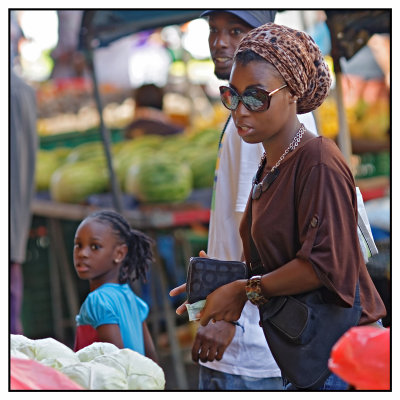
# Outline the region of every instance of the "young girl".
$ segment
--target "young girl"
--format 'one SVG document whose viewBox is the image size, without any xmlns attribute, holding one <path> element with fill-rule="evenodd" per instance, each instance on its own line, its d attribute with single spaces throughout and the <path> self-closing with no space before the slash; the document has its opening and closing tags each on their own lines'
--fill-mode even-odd
<svg viewBox="0 0 400 400">
<path fill-rule="evenodd" d="M 94 342 L 109 342 L 120 348 L 129 348 L 152 359 L 157 361 L 154 345 L 145 321 L 149 310 L 148 305 L 133 292 L 131 286 L 134 281 L 139 278 L 145 279 L 147 270 L 153 258 L 151 248 L 152 240 L 141 232 L 131 229 L 127 221 L 118 213 L 111 211 L 100 211 L 92 214 L 83 220 L 77 229 L 74 241 L 73 260 L 78 277 L 89 281 L 90 293 L 82 305 L 77 318 L 77 330 L 75 344 L 76 351 Z"/>
</svg>

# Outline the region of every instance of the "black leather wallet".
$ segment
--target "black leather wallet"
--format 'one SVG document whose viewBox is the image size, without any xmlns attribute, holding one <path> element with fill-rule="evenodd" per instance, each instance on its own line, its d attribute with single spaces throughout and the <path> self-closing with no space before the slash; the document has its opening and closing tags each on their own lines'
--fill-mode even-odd
<svg viewBox="0 0 400 400">
<path fill-rule="evenodd" d="M 187 276 L 186 288 L 188 299 L 188 303 L 191 304 L 204 299 L 212 292 L 219 287 L 228 283 L 241 279 L 247 279 L 248 275 L 247 271 L 247 267 L 245 263 L 237 261 L 225 261 L 216 259 L 201 257 L 192 257 L 189 262 Z"/>
</svg>

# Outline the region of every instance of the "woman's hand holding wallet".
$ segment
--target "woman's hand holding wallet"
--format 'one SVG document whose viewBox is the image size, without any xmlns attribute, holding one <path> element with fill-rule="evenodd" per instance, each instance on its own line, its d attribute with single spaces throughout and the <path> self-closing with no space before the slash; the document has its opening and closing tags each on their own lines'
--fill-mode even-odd
<svg viewBox="0 0 400 400">
<path fill-rule="evenodd" d="M 245 288 L 247 280 L 245 279 L 241 279 L 227 284 L 220 287 L 207 296 L 206 304 L 203 310 L 199 314 L 201 326 L 206 326 L 210 320 L 217 321 L 223 320 L 227 322 L 236 321 L 240 318 L 242 310 L 247 300 Z"/>
<path fill-rule="evenodd" d="M 247 299 L 245 289 L 246 279 L 240 279 L 224 285 L 215 290 L 207 296 L 206 306 L 197 316 L 201 318 L 200 321 L 201 325 L 206 326 L 210 320 L 216 321 L 223 320 L 229 322 L 239 320 L 242 310 Z M 187 284 L 183 284 L 170 291 L 170 296 L 175 296 L 184 293 L 187 288 Z M 189 301 L 186 301 L 176 309 L 176 313 L 180 315 L 186 311 L 186 305 Z M 203 251 L 200 251 L 199 256 L 202 258 L 208 258 L 207 254 Z"/>
<path fill-rule="evenodd" d="M 183 284 L 173 289 L 168 294 L 172 297 L 179 295 L 186 292 L 186 283 L 183 283 Z M 186 300 L 185 302 L 176 309 L 176 314 L 180 315 L 184 314 L 187 310 L 186 305 L 189 302 Z M 207 254 L 202 250 L 199 252 L 199 256 L 202 257 L 208 258 Z"/>
<path fill-rule="evenodd" d="M 200 313 L 200 324 L 203 326 L 207 325 L 210 320 L 216 321 L 223 320 L 228 322 L 235 321 L 239 319 L 243 308 L 247 298 L 245 290 L 246 280 L 242 279 L 222 286 L 207 296 L 207 301 L 204 309 Z M 170 291 L 170 296 L 176 296 L 186 291 L 186 282 Z M 176 309 L 176 313 L 180 315 L 187 311 L 186 307 L 187 301 L 186 301 Z"/>
</svg>

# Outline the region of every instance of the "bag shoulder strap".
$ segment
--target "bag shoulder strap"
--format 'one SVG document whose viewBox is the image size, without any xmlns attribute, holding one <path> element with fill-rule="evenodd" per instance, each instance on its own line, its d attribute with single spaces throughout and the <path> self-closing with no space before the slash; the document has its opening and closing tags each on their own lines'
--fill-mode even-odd
<svg viewBox="0 0 400 400">
<path fill-rule="evenodd" d="M 225 133 L 227 127 L 231 118 L 231 114 L 230 113 L 225 124 L 223 128 L 219 139 L 218 148 L 219 149 L 221 145 L 223 137 Z"/>
<path fill-rule="evenodd" d="M 248 263 L 250 276 L 262 274 L 266 271 L 265 270 L 259 254 L 255 244 L 251 233 L 252 219 L 252 198 L 250 194 L 250 197 L 248 211 L 248 223 L 250 243 L 250 260 Z"/>
</svg>

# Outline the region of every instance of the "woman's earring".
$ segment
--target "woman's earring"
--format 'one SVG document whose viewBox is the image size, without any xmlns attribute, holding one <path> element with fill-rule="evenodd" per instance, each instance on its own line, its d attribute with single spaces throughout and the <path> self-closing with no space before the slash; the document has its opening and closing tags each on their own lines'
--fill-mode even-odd
<svg viewBox="0 0 400 400">
<path fill-rule="evenodd" d="M 119 263 L 121 261 L 119 259 L 115 259 L 114 261 L 115 263 Z"/>
</svg>

